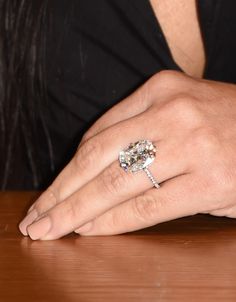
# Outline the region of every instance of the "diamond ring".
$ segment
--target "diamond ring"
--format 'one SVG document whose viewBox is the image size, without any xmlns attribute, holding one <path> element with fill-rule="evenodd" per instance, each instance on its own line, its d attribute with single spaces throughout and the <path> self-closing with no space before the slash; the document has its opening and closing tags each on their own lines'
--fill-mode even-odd
<svg viewBox="0 0 236 302">
<path fill-rule="evenodd" d="M 148 140 L 141 140 L 134 143 L 132 143 L 125 149 L 119 152 L 119 159 L 120 165 L 126 172 L 130 171 L 134 173 L 140 170 L 143 170 L 151 181 L 154 187 L 159 188 L 160 188 L 160 186 L 152 174 L 147 167 L 153 162 L 156 156 L 156 148 L 154 144 L 150 141 Z"/>
</svg>

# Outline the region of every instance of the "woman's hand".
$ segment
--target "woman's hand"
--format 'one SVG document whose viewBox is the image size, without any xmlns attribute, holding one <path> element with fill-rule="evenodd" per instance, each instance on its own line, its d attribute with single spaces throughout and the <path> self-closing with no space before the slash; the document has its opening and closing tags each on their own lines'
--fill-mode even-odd
<svg viewBox="0 0 236 302">
<path fill-rule="evenodd" d="M 164 71 L 154 76 L 133 94 L 112 108 L 93 125 L 85 135 L 74 157 L 53 183 L 32 206 L 27 216 L 20 225 L 21 232 L 35 240 L 40 239 L 44 240 L 57 239 L 73 231 L 86 235 L 108 235 L 129 232 L 181 217 L 201 213 L 208 213 L 219 216 L 236 217 L 236 87 L 230 84 L 194 79 L 178 72 Z M 157 157 L 149 168 L 160 185 L 160 189 L 153 188 L 151 182 L 143 171 L 134 174 L 125 172 L 120 166 L 118 160 L 118 152 L 139 139 L 148 139 L 157 146 Z"/>
</svg>

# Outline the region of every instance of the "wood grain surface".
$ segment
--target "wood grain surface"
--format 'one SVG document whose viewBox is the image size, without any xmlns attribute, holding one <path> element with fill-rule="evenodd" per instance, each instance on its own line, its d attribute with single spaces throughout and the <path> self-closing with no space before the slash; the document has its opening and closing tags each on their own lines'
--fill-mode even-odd
<svg viewBox="0 0 236 302">
<path fill-rule="evenodd" d="M 8 192 L 0 194 L 0 302 L 17 301 L 57 301 L 97 301 L 134 301 L 138 302 L 159 301 L 236 301 L 236 220 L 200 215 L 172 221 L 141 231 L 125 235 L 109 237 L 81 237 L 74 234 L 56 241 L 34 242 L 18 233 L 17 225 L 34 199 L 37 193 L 31 192 Z"/>
</svg>

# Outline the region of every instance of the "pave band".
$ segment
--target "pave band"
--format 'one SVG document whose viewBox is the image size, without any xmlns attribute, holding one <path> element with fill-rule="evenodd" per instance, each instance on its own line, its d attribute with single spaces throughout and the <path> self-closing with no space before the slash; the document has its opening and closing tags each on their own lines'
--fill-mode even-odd
<svg viewBox="0 0 236 302">
<path fill-rule="evenodd" d="M 126 172 L 130 171 L 134 173 L 138 171 L 143 170 L 151 181 L 154 187 L 156 188 L 160 188 L 160 186 L 152 174 L 147 167 L 153 162 L 156 156 L 156 148 L 154 144 L 150 141 L 146 140 L 141 140 L 134 143 L 132 143 L 125 149 L 119 152 L 119 159 L 120 165 Z"/>
<path fill-rule="evenodd" d="M 153 184 L 155 188 L 158 188 L 156 189 L 160 188 L 160 186 L 155 179 L 152 174 L 148 169 L 149 168 L 145 168 L 143 169 L 144 171 L 147 175 Z"/>
</svg>

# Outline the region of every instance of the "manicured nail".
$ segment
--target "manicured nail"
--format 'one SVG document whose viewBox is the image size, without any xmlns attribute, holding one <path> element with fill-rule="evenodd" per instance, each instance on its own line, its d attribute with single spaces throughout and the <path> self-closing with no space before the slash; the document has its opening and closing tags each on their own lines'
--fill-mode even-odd
<svg viewBox="0 0 236 302">
<path fill-rule="evenodd" d="M 19 228 L 23 235 L 27 236 L 28 235 L 27 228 L 27 227 L 31 224 L 37 219 L 38 215 L 36 210 L 32 210 L 22 221 L 19 225 Z"/>
<path fill-rule="evenodd" d="M 75 230 L 75 233 L 82 234 L 88 233 L 90 230 L 91 232 L 91 230 L 93 226 L 93 222 L 89 222 L 85 224 L 79 228 Z"/>
<path fill-rule="evenodd" d="M 27 228 L 28 234 L 32 240 L 37 240 L 42 238 L 45 237 L 50 230 L 51 228 L 51 221 L 49 217 L 47 216 L 39 220 L 34 223 Z"/>
</svg>

